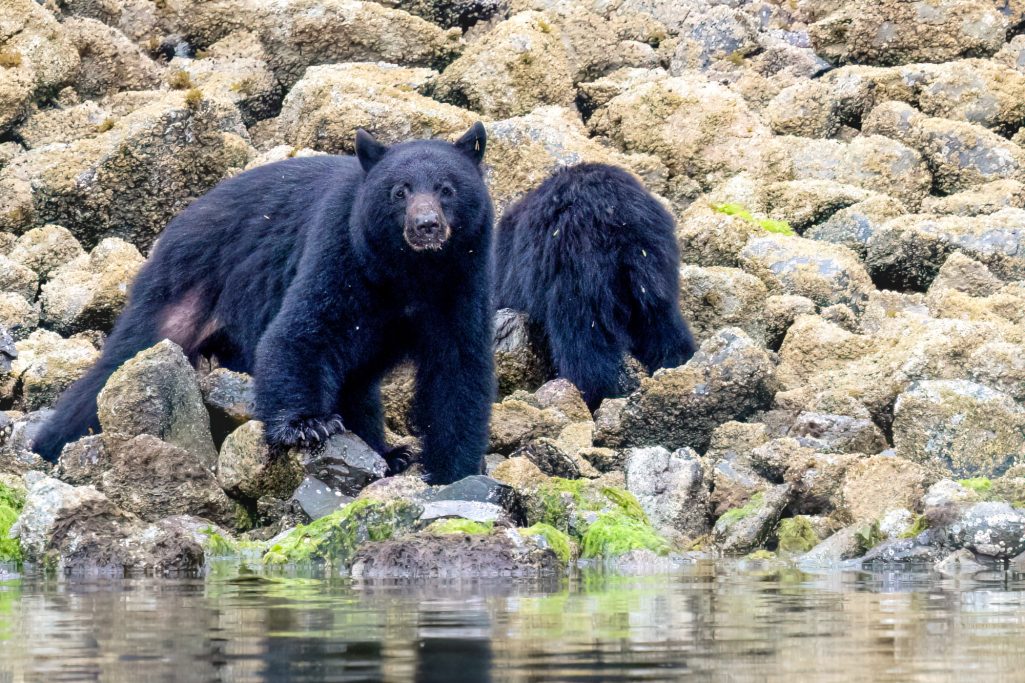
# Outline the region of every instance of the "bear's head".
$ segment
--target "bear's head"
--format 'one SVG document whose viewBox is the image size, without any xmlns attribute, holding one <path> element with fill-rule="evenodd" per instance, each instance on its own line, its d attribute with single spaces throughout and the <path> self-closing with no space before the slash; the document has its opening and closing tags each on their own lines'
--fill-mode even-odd
<svg viewBox="0 0 1025 683">
<path fill-rule="evenodd" d="M 483 125 L 478 122 L 454 143 L 435 140 L 420 140 L 386 146 L 361 129 L 357 132 L 355 143 L 356 155 L 365 174 L 353 211 L 353 235 L 358 247 L 376 254 L 401 252 L 411 256 L 441 255 L 487 248 L 491 227 L 492 209 L 480 166 L 485 151 L 486 133 Z"/>
</svg>

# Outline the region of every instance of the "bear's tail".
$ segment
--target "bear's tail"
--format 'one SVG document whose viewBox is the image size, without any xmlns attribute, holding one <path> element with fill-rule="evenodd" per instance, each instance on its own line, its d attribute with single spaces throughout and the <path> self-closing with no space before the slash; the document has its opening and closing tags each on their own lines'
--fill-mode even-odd
<svg viewBox="0 0 1025 683">
<path fill-rule="evenodd" d="M 100 358 L 85 375 L 68 388 L 55 405 L 53 413 L 40 428 L 32 440 L 32 449 L 48 462 L 57 462 L 64 445 L 90 433 L 100 431 L 97 410 L 97 396 L 114 371 L 137 353 L 156 343 L 152 319 L 140 307 L 129 304 L 129 308 L 122 315 L 107 340 Z"/>
</svg>

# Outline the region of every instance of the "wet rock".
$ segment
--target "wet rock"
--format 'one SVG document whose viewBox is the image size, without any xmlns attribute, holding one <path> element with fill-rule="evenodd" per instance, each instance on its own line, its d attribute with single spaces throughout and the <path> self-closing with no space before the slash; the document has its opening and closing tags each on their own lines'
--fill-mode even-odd
<svg viewBox="0 0 1025 683">
<path fill-rule="evenodd" d="M 353 154 L 356 129 L 362 128 L 372 133 L 381 143 L 390 144 L 414 138 L 454 138 L 464 133 L 477 119 L 477 114 L 432 99 L 420 93 L 435 85 L 439 74 L 429 69 L 410 69 L 387 64 L 341 64 L 310 67 L 301 80 L 294 85 L 284 100 L 278 120 L 282 137 L 296 148 L 307 147 L 327 152 Z"/>
<path fill-rule="evenodd" d="M 283 499 L 288 499 L 304 480 L 304 469 L 299 455 L 293 451 L 287 454 L 272 453 L 266 442 L 261 422 L 253 420 L 242 425 L 228 435 L 221 447 L 217 463 L 217 480 L 223 489 L 235 496 L 257 499 L 267 496 Z"/>
<path fill-rule="evenodd" d="M 529 442 L 512 452 L 511 457 L 525 457 L 536 465 L 545 475 L 561 477 L 569 479 L 578 479 L 581 475 L 580 468 L 573 458 L 550 439 L 541 438 Z"/>
<path fill-rule="evenodd" d="M 813 446 L 820 451 L 844 453 L 858 453 L 875 454 L 887 448 L 887 442 L 881 430 L 869 419 L 838 415 L 805 412 L 798 415 L 787 435 L 797 438 L 803 442 Z"/>
<path fill-rule="evenodd" d="M 920 542 L 916 539 L 910 538 L 885 539 L 866 552 L 862 561 L 864 565 L 920 563 L 934 563 L 943 557 L 944 553 L 940 548 Z"/>
<path fill-rule="evenodd" d="M 943 62 L 963 56 L 988 56 L 999 50 L 1004 41 L 1007 22 L 993 3 L 982 0 L 941 0 L 936 2 L 891 0 L 862 0 L 842 5 L 836 12 L 810 25 L 809 33 L 813 46 L 820 55 L 832 61 L 885 65 L 918 62 Z"/>
<path fill-rule="evenodd" d="M 360 548 L 353 559 L 352 576 L 358 579 L 403 578 L 511 577 L 543 577 L 561 574 L 566 568 L 553 549 L 542 546 L 536 539 L 523 536 L 512 528 L 492 534 L 484 535 L 452 534 L 437 535 L 421 535 L 370 544 Z"/>
<path fill-rule="evenodd" d="M 69 231 L 61 226 L 51 224 L 30 230 L 18 238 L 11 247 L 7 256 L 13 261 L 33 270 L 40 278 L 47 279 L 50 273 L 75 260 L 84 254 L 80 244 Z"/>
<path fill-rule="evenodd" d="M 528 321 L 526 314 L 507 309 L 500 309 L 495 316 L 494 353 L 499 396 L 503 397 L 518 389 L 533 391 L 547 380 L 553 371 L 548 350 L 543 340 L 543 333 Z"/>
<path fill-rule="evenodd" d="M 435 91 L 437 98 L 494 118 L 506 118 L 526 114 L 538 106 L 549 104 L 571 106 L 574 96 L 570 62 L 561 41 L 561 33 L 542 13 L 522 12 L 500 24 L 488 34 L 488 40 L 473 44 L 443 72 Z"/>
<path fill-rule="evenodd" d="M 966 548 L 978 554 L 998 559 L 1009 559 L 1025 552 L 1025 514 L 1006 503 L 998 502 L 982 502 L 972 505 L 963 511 L 962 515 L 945 530 L 946 542 L 957 548 Z"/>
<path fill-rule="evenodd" d="M 99 356 L 97 349 L 88 341 L 80 337 L 64 339 L 55 333 L 43 330 L 37 330 L 17 344 L 18 358 L 13 361 L 11 374 L 21 384 L 21 403 L 25 409 L 30 410 L 53 405 L 61 393 L 88 370 Z"/>
<path fill-rule="evenodd" d="M 732 555 L 741 555 L 756 550 L 766 541 L 778 522 L 783 510 L 790 501 L 790 485 L 783 484 L 756 495 L 743 507 L 728 511 L 717 520 L 712 530 L 712 537 L 718 548 L 724 553 Z"/>
<path fill-rule="evenodd" d="M 1025 449 L 1025 411 L 1005 394 L 972 382 L 960 380 L 930 380 L 916 383 L 898 397 L 894 409 L 894 442 L 898 454 L 907 459 L 939 467 L 957 477 L 994 476 L 1001 474 L 1018 461 Z"/>
<path fill-rule="evenodd" d="M 215 444 L 221 444 L 229 434 L 253 418 L 255 407 L 255 390 L 252 378 L 248 374 L 231 371 L 225 368 L 217 368 L 200 379 L 199 384 L 205 406 L 210 413 L 211 429 Z"/>
<path fill-rule="evenodd" d="M 318 498 L 334 503 L 335 510 L 341 498 L 354 497 L 369 483 L 385 476 L 388 465 L 381 456 L 353 433 L 346 432 L 333 436 L 309 450 L 293 449 L 287 457 L 302 457 L 307 478 L 314 488 L 313 492 L 297 492 L 296 497 L 307 514 L 316 519 L 311 509 L 324 510 L 330 506 L 314 502 Z"/>
<path fill-rule="evenodd" d="M 772 289 L 787 294 L 807 297 L 820 306 L 828 306 L 838 303 L 850 305 L 857 310 L 867 298 L 873 286 L 867 273 L 855 254 L 845 248 L 793 237 L 768 235 L 751 238 L 739 255 L 742 266 L 760 278 Z"/>
<path fill-rule="evenodd" d="M 699 343 L 724 327 L 739 327 L 755 340 L 765 340 L 764 302 L 768 292 L 766 286 L 756 277 L 738 269 L 717 267 L 706 268 L 684 264 L 680 269 L 680 309 Z"/>
<path fill-rule="evenodd" d="M 629 397 L 623 410 L 621 434 L 617 441 L 622 445 L 662 445 L 668 448 L 690 447 L 703 450 L 707 445 L 712 431 L 719 425 L 730 420 L 740 420 L 767 405 L 775 391 L 775 365 L 773 357 L 737 328 L 727 328 L 705 341 L 687 365 L 679 368 L 664 370 L 652 378 L 643 380 L 640 390 Z M 607 436 L 603 445 L 616 447 Z"/>
<path fill-rule="evenodd" d="M 64 145 L 47 145 L 18 156 L 0 170 L 0 205 L 18 207 L 13 213 L 0 214 L 0 229 L 10 227 L 20 232 L 29 218 L 36 223 L 53 222 L 67 227 L 86 248 L 92 248 L 105 237 L 121 237 L 145 251 L 170 218 L 195 197 L 206 191 L 233 169 L 244 166 L 251 152 L 247 133 L 235 107 L 226 104 L 176 91 L 151 97 L 148 102 L 115 121 L 108 131 Z"/>
<path fill-rule="evenodd" d="M 887 511 L 897 508 L 915 509 L 933 478 L 924 467 L 899 457 L 875 456 L 854 462 L 846 471 L 838 505 L 838 512 L 852 522 L 868 522 L 881 518 Z"/>
<path fill-rule="evenodd" d="M 888 102 L 876 107 L 863 121 L 863 133 L 870 135 L 886 135 L 919 151 L 927 163 L 937 191 L 947 194 L 969 189 L 987 182 L 1019 176 L 1025 163 L 1025 152 L 1017 145 L 978 125 L 923 115 L 905 103 Z"/>
<path fill-rule="evenodd" d="M 77 51 L 81 64 L 76 74 L 73 85 L 78 94 L 87 98 L 98 98 L 125 90 L 140 90 L 155 89 L 159 87 L 164 69 L 143 52 L 140 48 L 119 30 L 94 19 L 79 17 L 70 17 L 61 24 Z"/>
<path fill-rule="evenodd" d="M 625 461 L 626 481 L 627 490 L 634 494 L 651 522 L 667 539 L 677 545 L 707 533 L 709 529 L 708 509 L 709 491 L 703 478 L 702 468 L 697 454 L 691 449 L 681 449 L 673 453 L 661 447 L 639 448 L 627 450 Z"/>
<path fill-rule="evenodd" d="M 623 150 L 656 154 L 674 175 L 690 176 L 706 190 L 730 175 L 761 165 L 761 141 L 768 137 L 768 130 L 750 110 L 741 98 L 727 88 L 696 75 L 690 75 L 641 84 L 615 97 L 594 113 L 589 125 L 594 133 L 608 138 Z M 715 130 L 715 135 L 708 135 L 708 130 Z"/>
<path fill-rule="evenodd" d="M 945 558 L 938 562 L 935 567 L 936 571 L 945 576 L 952 577 L 970 575 L 987 570 L 986 566 L 980 563 L 975 559 L 975 555 L 969 550 L 965 549 L 961 549 L 953 552 Z"/>
<path fill-rule="evenodd" d="M 134 436 L 141 434 L 150 434 L 191 453 L 201 465 L 212 470 L 216 464 L 217 456 L 210 431 L 209 415 L 204 406 L 194 371 L 179 347 L 167 339 L 150 348 L 141 352 L 121 366 L 109 379 L 97 398 L 99 421 L 104 431 Z"/>
<path fill-rule="evenodd" d="M 475 501 L 453 500 L 433 500 L 424 503 L 423 510 L 420 519 L 422 523 L 427 523 L 437 520 L 465 520 L 479 524 L 509 523 L 508 515 L 502 507 L 493 503 Z"/>
<path fill-rule="evenodd" d="M 88 329 L 109 330 L 127 302 L 128 289 L 143 262 L 143 258 L 135 247 L 117 238 L 108 238 L 101 241 L 88 256 L 82 255 L 51 273 L 49 281 L 43 285 L 41 300 L 43 324 L 63 334 L 72 334 Z"/>
<path fill-rule="evenodd" d="M 32 270 L 6 256 L 0 255 L 0 290 L 17 294 L 23 297 L 28 301 L 34 301 L 39 287 L 38 275 Z"/>
<path fill-rule="evenodd" d="M 446 501 L 456 501 L 484 503 L 497 505 L 513 515 L 519 514 L 519 501 L 515 489 L 511 486 L 484 475 L 474 475 L 440 488 L 431 495 L 431 500 L 435 502 Z"/>
</svg>

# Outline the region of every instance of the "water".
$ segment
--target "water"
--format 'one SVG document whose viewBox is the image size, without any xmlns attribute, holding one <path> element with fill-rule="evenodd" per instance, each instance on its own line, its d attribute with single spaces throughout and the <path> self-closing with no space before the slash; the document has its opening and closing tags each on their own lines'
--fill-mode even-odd
<svg viewBox="0 0 1025 683">
<path fill-rule="evenodd" d="M 804 573 L 782 566 L 709 562 L 692 565 L 673 575 L 634 577 L 593 575 L 541 584 L 494 581 L 356 584 L 347 579 L 262 576 L 221 566 L 205 577 L 166 579 L 53 579 L 22 577 L 0 581 L 0 681 L 371 681 L 605 681 L 630 680 L 767 681 L 912 681 L 1025 680 L 1025 576 L 994 572 L 980 580 L 949 580 L 929 571 Z"/>
</svg>

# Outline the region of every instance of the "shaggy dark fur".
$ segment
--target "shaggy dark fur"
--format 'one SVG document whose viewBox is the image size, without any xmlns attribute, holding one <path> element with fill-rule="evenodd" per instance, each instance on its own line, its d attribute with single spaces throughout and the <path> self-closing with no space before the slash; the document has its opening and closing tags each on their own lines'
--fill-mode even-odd
<svg viewBox="0 0 1025 683">
<path fill-rule="evenodd" d="M 559 375 L 573 381 L 593 410 L 603 398 L 617 395 L 621 381 L 624 352 L 630 352 L 650 370 L 683 365 L 694 353 L 693 339 L 678 307 L 679 258 L 672 217 L 633 176 L 620 169 L 602 164 L 583 164 L 559 170 L 510 208 L 500 221 L 496 241 L 496 306 L 522 310 L 544 327 Z"/>
<path fill-rule="evenodd" d="M 413 141 L 386 148 L 361 131 L 357 138 L 357 158 L 329 156 L 292 159 L 256 168 L 221 183 L 171 221 L 132 287 L 129 304 L 117 322 L 96 365 L 59 400 L 55 414 L 35 439 L 35 449 L 48 460 L 56 461 L 64 444 L 98 428 L 96 396 L 112 372 L 138 352 L 167 337 L 181 346 L 191 359 L 213 354 L 221 365 L 255 375 L 258 417 L 265 422 L 268 442 L 283 446 L 319 441 L 346 426 L 383 454 L 386 448 L 378 383 L 384 373 L 407 357 L 418 365 L 415 419 L 423 434 L 422 462 L 432 482 L 449 482 L 480 471 L 493 392 L 489 259 L 493 212 L 479 169 L 486 141 L 483 126 L 477 124 L 457 142 Z"/>
</svg>

